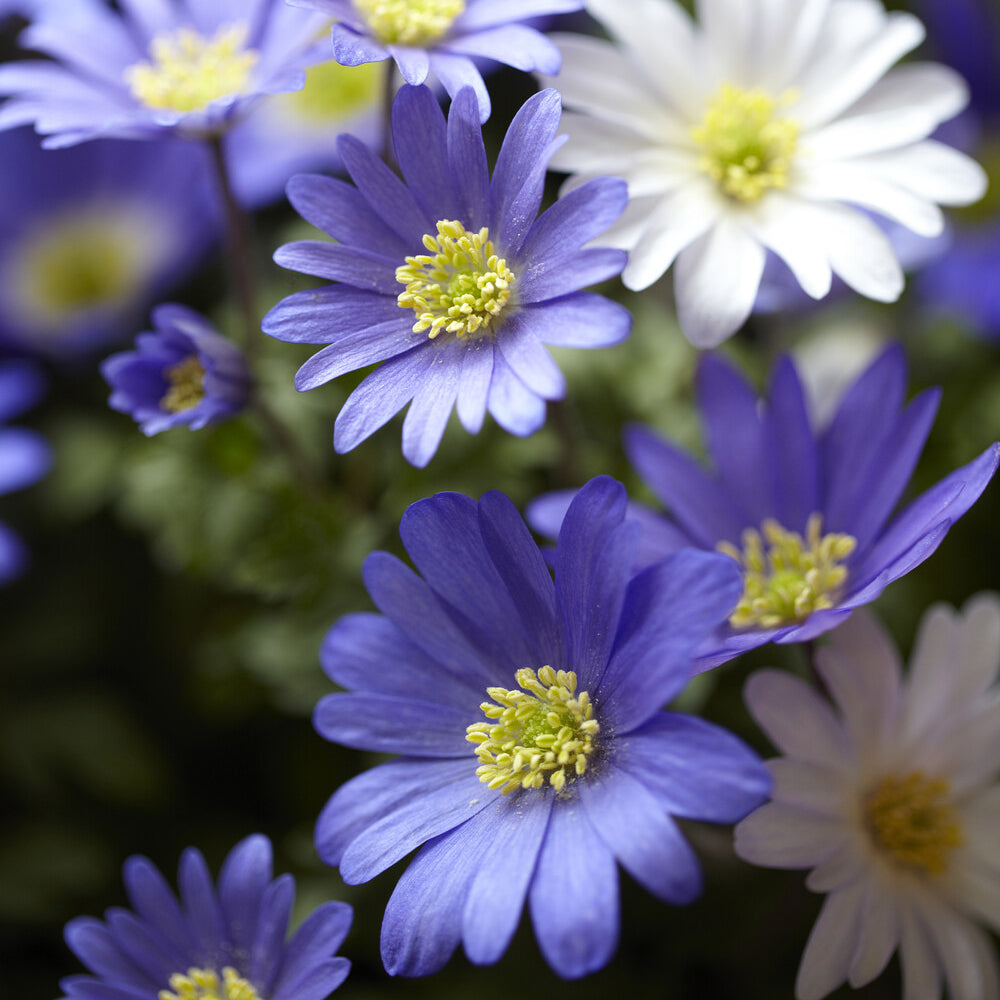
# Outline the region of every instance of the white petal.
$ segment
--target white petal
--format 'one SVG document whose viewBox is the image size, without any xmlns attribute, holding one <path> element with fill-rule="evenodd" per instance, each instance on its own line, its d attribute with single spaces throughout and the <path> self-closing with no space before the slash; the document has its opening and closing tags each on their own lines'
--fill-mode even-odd
<svg viewBox="0 0 1000 1000">
<path fill-rule="evenodd" d="M 723 216 L 714 227 L 679 254 L 675 271 L 675 297 L 681 329 L 694 346 L 704 349 L 716 347 L 740 328 L 749 316 L 756 298 L 766 259 L 765 249 L 737 220 Z"/>
<path fill-rule="evenodd" d="M 806 886 L 810 891 L 824 893 L 839 890 L 860 878 L 867 873 L 869 866 L 868 861 L 855 842 L 856 837 L 848 836 L 848 838 L 835 853 L 818 865 L 806 878 Z"/>
<path fill-rule="evenodd" d="M 1000 873 L 1000 838 L 996 835 L 1000 827 L 1000 785 L 993 785 L 971 799 L 962 803 L 960 812 L 966 846 L 965 850 L 975 863 L 980 863 Z"/>
<path fill-rule="evenodd" d="M 966 718 L 956 717 L 946 738 L 942 738 L 939 752 L 946 772 L 952 776 L 951 785 L 952 793 L 957 796 L 987 780 L 996 773 L 1000 754 L 1000 699 L 992 699 Z"/>
<path fill-rule="evenodd" d="M 903 1000 L 940 1000 L 941 986 L 941 969 L 927 932 L 912 907 L 903 907 L 900 912 L 901 926 L 900 955 L 903 977 Z"/>
<path fill-rule="evenodd" d="M 985 193 L 988 183 L 986 174 L 980 165 L 963 153 L 935 141 L 929 140 L 903 148 L 866 157 L 856 161 L 883 180 L 900 186 L 918 196 L 945 205 L 965 205 L 978 201 Z"/>
<path fill-rule="evenodd" d="M 813 57 L 817 46 L 822 40 L 822 30 L 828 17 L 831 0 L 764 0 L 759 5 L 757 19 L 758 58 L 754 73 L 758 84 L 773 93 L 780 93 L 789 87 L 804 67 Z"/>
<path fill-rule="evenodd" d="M 857 946 L 861 925 L 861 916 L 866 888 L 865 884 L 860 882 L 828 896 L 808 940 L 797 975 L 795 989 L 797 1000 L 820 1000 L 846 979 Z"/>
<path fill-rule="evenodd" d="M 927 899 L 921 909 L 921 915 L 929 931 L 943 966 L 951 1000 L 988 1000 L 986 991 L 991 977 L 981 960 L 982 949 L 976 946 L 975 939 L 983 933 L 966 919 L 947 906 Z"/>
<path fill-rule="evenodd" d="M 706 47 L 706 55 L 711 75 L 721 80 L 741 85 L 748 83 L 753 39 L 754 3 L 747 0 L 697 0 L 698 21 L 703 30 Z"/>
<path fill-rule="evenodd" d="M 816 160 L 841 159 L 910 144 L 926 138 L 941 123 L 956 115 L 968 103 L 968 88 L 961 76 L 947 66 L 931 63 L 916 63 L 897 67 L 881 80 L 841 117 L 803 138 L 799 154 Z"/>
<path fill-rule="evenodd" d="M 734 848 L 738 856 L 757 865 L 778 868 L 807 868 L 820 864 L 838 850 L 844 842 L 846 833 L 841 823 L 812 813 L 778 803 L 770 803 L 761 807 L 737 825 L 734 832 Z"/>
<path fill-rule="evenodd" d="M 948 605 L 941 603 L 932 606 L 925 612 L 920 622 L 911 657 L 904 704 L 902 737 L 907 743 L 916 740 L 938 719 L 942 710 L 950 711 L 954 708 L 952 700 L 953 691 L 950 664 L 954 663 L 958 644 L 958 625 L 956 612 Z"/>
<path fill-rule="evenodd" d="M 967 849 L 958 854 L 947 873 L 947 887 L 948 895 L 954 905 L 964 911 L 973 913 L 996 930 L 1000 930 L 1000 872 L 985 865 Z M 993 829 L 994 839 L 997 832 Z"/>
<path fill-rule="evenodd" d="M 637 155 L 646 150 L 658 147 L 649 138 L 622 124 L 570 111 L 564 111 L 560 125 L 560 133 L 568 135 L 569 139 L 565 144 L 555 151 L 550 160 L 550 169 L 562 171 L 586 171 L 594 173 L 615 173 L 626 165 Z"/>
<path fill-rule="evenodd" d="M 960 628 L 957 661 L 961 668 L 957 682 L 961 688 L 963 696 L 974 697 L 982 693 L 992 684 L 996 682 L 1000 673 L 1000 595 L 992 592 L 983 592 L 970 599 L 963 608 Z"/>
<path fill-rule="evenodd" d="M 678 254 L 706 232 L 717 220 L 719 210 L 715 190 L 707 180 L 699 178 L 686 184 L 658 203 L 654 211 L 646 216 L 621 279 L 627 288 L 636 291 L 646 288 L 654 282 L 671 266 Z M 611 239 L 615 239 L 621 224 L 630 225 L 636 223 L 635 214 L 626 213 L 619 224 L 610 228 Z M 610 245 L 623 245 L 618 241 Z"/>
<path fill-rule="evenodd" d="M 899 919 L 897 903 L 891 894 L 875 883 L 869 885 L 858 948 L 852 960 L 849 977 L 850 985 L 855 988 L 865 985 L 875 979 L 885 968 L 899 941 Z"/>
<path fill-rule="evenodd" d="M 790 758 L 777 758 L 766 762 L 773 779 L 772 800 L 835 818 L 843 814 L 844 780 L 842 773 L 820 765 Z"/>
</svg>

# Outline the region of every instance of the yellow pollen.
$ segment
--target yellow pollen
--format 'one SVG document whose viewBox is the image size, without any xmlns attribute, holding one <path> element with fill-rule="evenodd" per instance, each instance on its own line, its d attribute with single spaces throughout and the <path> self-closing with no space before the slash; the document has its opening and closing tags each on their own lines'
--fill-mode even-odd
<svg viewBox="0 0 1000 1000">
<path fill-rule="evenodd" d="M 925 777 L 920 771 L 901 777 L 891 776 L 884 779 L 865 797 L 864 808 L 867 825 L 876 845 L 898 865 L 919 870 L 929 875 L 940 875 L 946 871 L 950 853 L 964 843 L 961 827 L 948 798 L 950 787 L 946 779 Z"/>
<path fill-rule="evenodd" d="M 465 0 L 354 0 L 355 7 L 364 18 L 375 36 L 382 43 L 421 47 L 437 41 L 449 31 L 453 22 L 465 9 Z"/>
<path fill-rule="evenodd" d="M 773 519 L 767 519 L 762 526 L 763 535 L 751 527 L 742 534 L 743 552 L 728 542 L 720 542 L 716 549 L 736 560 L 744 571 L 744 590 L 736 609 L 728 621 L 735 628 L 759 627 L 773 628 L 800 622 L 816 611 L 833 607 L 848 576 L 847 568 L 841 564 L 852 554 L 857 540 L 846 534 L 822 534 L 822 515 L 814 512 L 808 519 L 805 539 L 796 532 L 787 531 Z"/>
<path fill-rule="evenodd" d="M 770 188 L 783 189 L 787 187 L 790 170 L 797 147 L 800 129 L 795 120 L 774 117 L 779 104 L 786 106 L 796 99 L 793 92 L 787 92 L 777 100 L 760 89 L 742 90 L 727 84 L 721 87 L 709 104 L 701 124 L 693 129 L 692 136 L 702 151 L 698 167 L 715 181 L 726 195 L 743 202 L 756 202 Z"/>
<path fill-rule="evenodd" d="M 595 741 L 599 728 L 588 692 L 576 693 L 577 677 L 574 671 L 558 671 L 544 665 L 537 673 L 529 668 L 519 669 L 515 676 L 521 691 L 492 686 L 486 691 L 493 702 L 483 702 L 480 707 L 490 721 L 468 726 L 466 739 L 476 745 L 476 754 L 481 763 L 476 772 L 482 782 L 506 795 L 522 787 L 540 789 L 547 783 L 560 793 L 568 782 L 584 774 L 596 748 Z"/>
<path fill-rule="evenodd" d="M 161 400 L 160 405 L 166 411 L 174 413 L 185 411 L 198 405 L 205 395 L 203 384 L 205 370 L 197 356 L 192 355 L 165 370 L 165 375 L 170 387 Z"/>
<path fill-rule="evenodd" d="M 214 37 L 207 40 L 191 28 L 184 27 L 172 34 L 163 34 L 153 39 L 149 46 L 150 61 L 137 63 L 125 69 L 124 78 L 135 98 L 147 107 L 185 112 L 200 110 L 216 99 L 232 95 L 241 95 L 246 91 L 250 75 L 259 60 L 259 52 L 246 48 L 248 29 L 244 23 L 220 27 Z"/>
<path fill-rule="evenodd" d="M 213 970 L 193 968 L 189 969 L 186 975 L 178 973 L 171 976 L 169 981 L 170 989 L 159 990 L 158 1000 L 262 1000 L 255 988 L 232 967 L 224 967 L 221 983 L 217 973 Z"/>
<path fill-rule="evenodd" d="M 406 287 L 396 300 L 401 308 L 412 308 L 417 316 L 413 332 L 428 330 L 430 339 L 437 337 L 443 330 L 464 339 L 485 331 L 509 301 L 515 277 L 504 259 L 496 255 L 486 227 L 470 234 L 459 221 L 442 220 L 437 223 L 438 236 L 425 235 L 422 242 L 431 254 L 406 257 L 406 264 L 396 268 L 396 280 Z"/>
</svg>

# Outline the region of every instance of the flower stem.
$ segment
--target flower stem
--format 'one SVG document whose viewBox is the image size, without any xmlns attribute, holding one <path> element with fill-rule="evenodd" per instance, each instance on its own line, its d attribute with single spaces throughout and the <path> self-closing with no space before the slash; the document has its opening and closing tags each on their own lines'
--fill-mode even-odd
<svg viewBox="0 0 1000 1000">
<path fill-rule="evenodd" d="M 396 73 L 396 68 L 394 59 L 390 57 L 385 62 L 382 96 L 382 158 L 386 164 L 395 169 L 396 160 L 392 136 L 392 108 L 395 95 Z"/>
</svg>

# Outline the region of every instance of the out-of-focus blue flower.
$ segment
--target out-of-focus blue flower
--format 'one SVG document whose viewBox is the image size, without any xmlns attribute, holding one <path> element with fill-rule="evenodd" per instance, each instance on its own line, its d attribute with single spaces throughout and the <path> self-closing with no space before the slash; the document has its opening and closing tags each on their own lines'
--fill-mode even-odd
<svg viewBox="0 0 1000 1000">
<path fill-rule="evenodd" d="M 527 898 L 541 951 L 560 976 L 576 978 L 604 966 L 616 949 L 619 921 L 618 864 L 658 898 L 675 905 L 689 902 L 701 892 L 700 866 L 672 817 L 732 823 L 768 796 L 767 776 L 757 756 L 732 735 L 700 719 L 659 710 L 687 684 L 695 650 L 732 608 L 741 588 L 735 565 L 716 553 L 679 552 L 632 578 L 638 529 L 626 520 L 626 495 L 621 485 L 603 476 L 584 487 L 566 515 L 556 554 L 555 583 L 515 506 L 501 493 L 487 493 L 478 503 L 460 494 L 444 493 L 410 506 L 399 525 L 403 542 L 420 575 L 383 551 L 371 554 L 364 566 L 365 584 L 382 614 L 348 614 L 329 631 L 321 653 L 324 670 L 349 692 L 329 695 L 317 705 L 314 724 L 325 738 L 354 747 L 402 756 L 358 776 L 335 793 L 319 818 L 316 834 L 318 853 L 351 885 L 369 880 L 420 847 L 389 900 L 381 929 L 382 958 L 390 974 L 421 976 L 441 969 L 461 940 L 471 962 L 497 962 L 511 940 Z"/>
<path fill-rule="evenodd" d="M 112 408 L 131 415 L 148 436 L 181 424 L 195 430 L 231 417 L 244 407 L 250 391 L 251 379 L 244 357 L 235 345 L 217 332 L 203 316 L 183 306 L 168 303 L 152 310 L 154 332 L 140 333 L 136 339 L 137 350 L 115 354 L 102 362 L 101 371 L 112 389 L 109 404 Z"/>
<path fill-rule="evenodd" d="M 70 357 L 107 344 L 138 323 L 149 304 L 194 268 L 219 231 L 210 172 L 203 151 L 183 143 L 159 141 L 141 144 L 104 140 L 67 151 L 44 151 L 32 131 L 24 129 L 0 135 L 0 176 L 4 192 L 0 207 L 0 343 L 25 351 L 57 358 Z"/>
<path fill-rule="evenodd" d="M 557 48 L 539 31 L 523 22 L 539 16 L 578 11 L 584 7 L 584 0 L 450 0 L 289 0 L 293 5 L 319 10 L 335 21 L 332 29 L 334 58 L 348 67 L 392 58 L 406 83 L 420 86 L 432 74 L 453 98 L 466 85 L 475 89 L 481 122 L 489 117 L 491 104 L 488 92 L 476 63 L 477 58 L 500 62 L 528 72 L 557 73 L 562 62 Z"/>
<path fill-rule="evenodd" d="M 453 406 L 467 432 L 478 433 L 488 409 L 505 430 L 525 437 L 538 429 L 545 420 L 545 400 L 562 398 L 566 382 L 544 345 L 594 348 L 616 344 L 628 335 L 631 317 L 621 305 L 579 289 L 618 274 L 626 262 L 623 251 L 583 246 L 597 237 L 623 210 L 627 196 L 623 181 L 600 177 L 575 190 L 538 217 L 548 160 L 555 146 L 560 117 L 559 94 L 548 89 L 526 101 L 507 132 L 491 181 L 473 91 L 466 87 L 452 104 L 447 122 L 428 88 L 403 87 L 393 103 L 392 131 L 403 181 L 355 137 L 341 136 L 339 152 L 356 187 L 324 176 L 297 176 L 289 182 L 288 197 L 299 213 L 338 242 L 302 241 L 279 248 L 274 260 L 286 267 L 339 283 L 287 297 L 265 316 L 263 331 L 281 340 L 328 345 L 297 372 L 296 387 L 303 391 L 375 362 L 384 362 L 350 395 L 335 423 L 334 448 L 341 453 L 352 450 L 410 402 L 403 428 L 403 455 L 415 465 L 424 466 L 436 451 Z"/>
<path fill-rule="evenodd" d="M 266 836 L 253 835 L 236 845 L 225 860 L 216 886 L 201 853 L 191 847 L 182 854 L 178 870 L 179 901 L 157 868 L 141 855 L 127 859 L 122 874 L 133 910 L 108 909 L 104 921 L 85 917 L 71 921 L 64 932 L 68 945 L 93 974 L 68 977 L 60 983 L 66 1000 L 109 1000 L 113 997 L 170 1000 L 219 997 L 223 1000 L 324 1000 L 347 976 L 351 962 L 334 954 L 349 931 L 353 910 L 343 902 L 327 902 L 315 910 L 286 942 L 286 936 L 295 890 L 293 877 L 286 874 L 272 880 L 272 847 Z"/>
<path fill-rule="evenodd" d="M 766 402 L 721 356 L 703 355 L 695 386 L 714 470 L 710 470 L 645 426 L 627 428 L 624 445 L 633 466 L 670 512 L 666 517 L 634 504 L 633 514 L 643 526 L 640 566 L 686 546 L 728 552 L 744 571 L 744 594 L 733 616 L 700 651 L 699 669 L 707 669 L 768 641 L 803 642 L 831 629 L 933 554 L 953 523 L 967 511 L 989 483 L 1000 460 L 1000 444 L 994 444 L 973 461 L 947 476 L 892 519 L 933 424 L 941 391 L 927 390 L 905 407 L 906 367 L 903 351 L 896 345 L 882 353 L 845 393 L 831 422 L 820 429 L 811 424 L 799 375 L 787 356 L 777 363 Z M 528 514 L 535 528 L 554 535 L 569 498 L 557 493 L 535 502 Z"/>
<path fill-rule="evenodd" d="M 38 401 L 44 390 L 44 381 L 38 370 L 28 362 L 18 361 L 0 362 L 0 496 L 32 485 L 46 473 L 51 463 L 51 455 L 48 445 L 40 435 L 28 429 L 4 426 L 7 422 L 25 412 Z M 0 586 L 22 573 L 27 560 L 27 553 L 23 544 L 16 534 L 0 522 Z"/>
<path fill-rule="evenodd" d="M 24 47 L 44 53 L 53 59 L 14 62 L 0 68 L 0 93 L 12 95 L 0 111 L 0 129 L 33 122 L 48 147 L 65 146 L 97 137 L 144 138 L 178 130 L 187 135 L 202 136 L 216 133 L 260 96 L 299 90 L 305 81 L 304 69 L 321 58 L 327 44 L 321 36 L 326 19 L 296 10 L 277 0 L 124 0 L 116 12 L 103 0 L 72 0 L 72 4 L 49 2 L 41 4 L 20 40 Z"/>
</svg>

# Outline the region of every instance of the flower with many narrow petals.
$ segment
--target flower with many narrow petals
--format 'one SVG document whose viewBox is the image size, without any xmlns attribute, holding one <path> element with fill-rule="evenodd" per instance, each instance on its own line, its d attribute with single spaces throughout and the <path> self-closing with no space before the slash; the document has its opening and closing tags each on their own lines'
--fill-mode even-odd
<svg viewBox="0 0 1000 1000">
<path fill-rule="evenodd" d="M 167 303 L 154 309 L 152 317 L 155 330 L 140 334 L 136 340 L 136 350 L 114 354 L 102 363 L 101 370 L 112 391 L 108 404 L 114 409 L 131 415 L 148 436 L 176 426 L 186 425 L 193 431 L 236 415 L 245 405 L 250 394 L 251 378 L 244 356 L 233 343 L 218 333 L 203 316 L 183 306 Z"/>
<path fill-rule="evenodd" d="M 453 98 L 465 86 L 474 88 L 482 122 L 490 115 L 490 98 L 476 61 L 487 60 L 503 63 L 523 71 L 556 74 L 560 68 L 559 51 L 542 33 L 524 22 L 539 16 L 580 11 L 585 0 L 431 0 L 287 0 L 294 5 L 318 10 L 334 20 L 332 31 L 334 58 L 347 67 L 392 59 L 406 83 L 421 86 L 429 77 L 436 78 Z"/>
<path fill-rule="evenodd" d="M 898 948 L 905 1000 L 939 1000 L 945 980 L 951 1000 L 995 1000 L 1000 994 L 995 946 L 975 921 L 1000 931 L 1000 637 L 1000 599 L 989 593 L 972 599 L 960 613 L 940 604 L 925 614 L 906 678 L 893 642 L 865 612 L 832 633 L 830 645 L 817 651 L 817 669 L 835 704 L 784 671 L 764 670 L 751 676 L 745 691 L 751 713 L 784 756 L 768 762 L 774 781 L 773 800 L 736 827 L 736 850 L 745 860 L 773 868 L 813 868 L 805 884 L 814 891 L 828 894 L 804 952 L 795 987 L 798 1000 L 819 1000 L 846 980 L 856 988 L 876 979 Z"/>
<path fill-rule="evenodd" d="M 488 410 L 506 431 L 526 437 L 545 422 L 546 400 L 562 398 L 566 382 L 544 345 L 596 348 L 618 343 L 629 334 L 631 318 L 623 306 L 579 289 L 619 274 L 626 257 L 621 250 L 586 246 L 620 215 L 627 197 L 623 181 L 597 177 L 538 216 L 548 159 L 556 145 L 560 116 L 559 94 L 549 89 L 527 100 L 510 124 L 491 180 L 473 91 L 466 87 L 452 103 L 447 121 L 429 88 L 402 87 L 393 105 L 392 132 L 402 179 L 353 136 L 340 136 L 340 155 L 356 187 L 336 179 L 309 175 L 291 178 L 287 194 L 299 213 L 337 241 L 286 244 L 274 254 L 278 264 L 338 283 L 288 296 L 264 317 L 263 331 L 279 340 L 328 345 L 302 366 L 295 379 L 299 390 L 311 389 L 345 373 L 383 361 L 348 398 L 335 423 L 334 447 L 340 454 L 354 448 L 410 403 L 402 431 L 404 456 L 416 466 L 425 466 L 437 449 L 453 406 L 467 432 L 478 433 Z"/>
<path fill-rule="evenodd" d="M 75 0 L 70 4 L 41 4 L 20 39 L 24 47 L 46 54 L 51 60 L 19 61 L 0 67 L 0 94 L 12 95 L 0 110 L 0 129 L 33 122 L 48 148 L 69 145 L 101 136 L 135 139 L 171 132 L 200 137 L 219 133 L 240 112 L 262 96 L 302 89 L 306 68 L 322 58 L 320 32 L 327 22 L 323 17 L 291 9 L 279 0 L 124 0 L 116 12 L 103 0 Z"/>
<path fill-rule="evenodd" d="M 727 552 L 743 569 L 744 593 L 728 623 L 700 651 L 700 669 L 707 669 L 766 642 L 801 643 L 835 627 L 857 608 L 876 599 L 888 585 L 926 560 L 986 487 L 1000 462 L 1000 444 L 994 444 L 969 464 L 954 471 L 891 518 L 911 476 L 933 422 L 941 393 L 928 389 L 905 407 L 906 365 L 902 350 L 894 345 L 882 353 L 845 392 L 832 419 L 820 428 L 813 425 L 797 368 L 787 356 L 777 363 L 766 401 L 721 356 L 703 355 L 695 383 L 714 471 L 709 470 L 645 426 L 632 426 L 625 431 L 625 451 L 642 478 L 669 510 L 669 518 L 636 504 L 631 511 L 643 526 L 640 565 L 687 546 Z M 570 497 L 564 493 L 536 500 L 528 514 L 536 529 L 554 535 Z"/>
<path fill-rule="evenodd" d="M 702 891 L 698 861 L 672 818 L 678 816 L 720 823 L 733 822 L 765 799 L 769 782 L 757 756 L 732 735 L 702 720 L 661 710 L 687 683 L 694 649 L 733 606 L 740 588 L 733 562 L 715 554 L 680 552 L 632 578 L 636 528 L 625 520 L 626 498 L 621 485 L 605 477 L 585 485 L 567 515 L 556 551 L 555 582 L 513 503 L 496 491 L 478 501 L 447 492 L 409 507 L 399 529 L 419 576 L 387 553 L 373 553 L 364 564 L 364 580 L 381 614 L 349 614 L 330 630 L 321 653 L 325 671 L 349 692 L 329 695 L 318 704 L 314 720 L 320 734 L 340 744 L 402 756 L 348 782 L 335 793 L 317 821 L 317 851 L 350 884 L 365 882 L 419 848 L 388 903 L 382 927 L 382 957 L 390 974 L 423 975 L 440 970 L 461 940 L 471 962 L 495 963 L 507 948 L 527 899 L 541 952 L 558 975 L 573 979 L 602 967 L 615 951 L 618 933 L 618 864 L 659 899 L 687 904 Z"/>
<path fill-rule="evenodd" d="M 107 1000 L 111 997 L 169 1000 L 324 1000 L 347 976 L 351 962 L 335 954 L 351 925 L 352 907 L 342 902 L 327 902 L 315 910 L 286 942 L 286 935 L 296 889 L 291 874 L 272 879 L 272 847 L 266 836 L 252 835 L 235 846 L 225 860 L 216 886 L 201 853 L 190 847 L 181 857 L 178 873 L 179 900 L 154 865 L 146 857 L 131 856 L 123 867 L 124 880 L 133 911 L 117 908 L 106 911 L 105 921 L 84 917 L 71 921 L 64 932 L 68 945 L 93 974 L 68 977 L 60 983 L 65 1000 Z"/>
<path fill-rule="evenodd" d="M 606 26 L 615 43 L 568 34 L 556 38 L 564 57 L 559 85 L 571 113 L 565 117 L 571 140 L 553 159 L 553 167 L 574 172 L 573 184 L 596 173 L 618 174 L 629 182 L 631 204 L 612 234 L 612 243 L 632 251 L 622 279 L 629 288 L 645 289 L 675 263 L 674 285 L 681 327 L 695 346 L 713 347 L 739 329 L 753 307 L 768 254 L 782 262 L 812 298 L 826 297 L 835 274 L 860 294 L 881 301 L 895 301 L 903 287 L 903 274 L 887 237 L 858 207 L 869 209 L 926 237 L 942 232 L 941 206 L 977 201 L 985 189 L 985 174 L 971 159 L 927 136 L 966 105 L 967 89 L 959 76 L 944 66 L 918 62 L 893 69 L 894 62 L 920 44 L 925 32 L 910 13 L 886 13 L 879 0 L 699 0 L 697 25 L 674 0 L 588 0 L 586 8 Z"/>
</svg>

